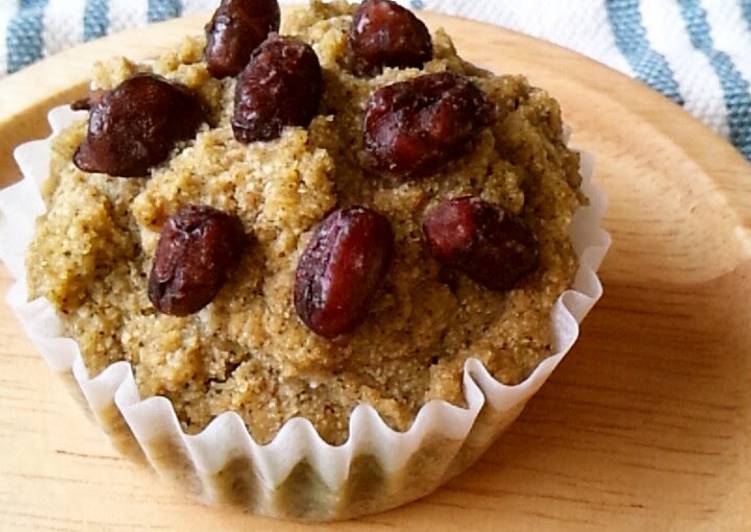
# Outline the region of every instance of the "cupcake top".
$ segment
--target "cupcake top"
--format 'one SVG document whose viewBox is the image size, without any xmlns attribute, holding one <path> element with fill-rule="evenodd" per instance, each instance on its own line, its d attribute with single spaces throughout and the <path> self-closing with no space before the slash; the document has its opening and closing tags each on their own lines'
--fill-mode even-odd
<svg viewBox="0 0 751 532">
<path fill-rule="evenodd" d="M 512 385 L 525 379 L 552 350 L 550 314 L 553 303 L 571 284 L 578 264 L 568 236 L 572 214 L 586 200 L 579 192 L 578 155 L 566 148 L 559 106 L 548 94 L 515 75 L 495 76 L 461 60 L 445 32 L 430 33 L 414 14 L 388 0 L 368 0 L 360 5 L 316 2 L 281 19 L 276 0 L 224 1 L 206 27 L 206 36 L 187 38 L 176 50 L 145 66 L 118 59 L 95 65 L 90 96 L 74 105 L 90 115 L 54 140 L 50 177 L 44 188 L 48 211 L 40 220 L 26 261 L 31 296 L 46 296 L 60 312 L 67 334 L 76 339 L 92 376 L 121 359 L 131 362 L 141 395 L 169 397 L 186 432 L 198 432 L 222 411 L 238 412 L 258 442 L 270 441 L 284 422 L 299 415 L 310 420 L 325 440 L 340 444 L 347 439 L 350 412 L 360 403 L 372 404 L 393 429 L 407 430 L 422 404 L 437 398 L 463 406 L 462 371 L 466 358 L 478 358 L 499 381 Z"/>
</svg>

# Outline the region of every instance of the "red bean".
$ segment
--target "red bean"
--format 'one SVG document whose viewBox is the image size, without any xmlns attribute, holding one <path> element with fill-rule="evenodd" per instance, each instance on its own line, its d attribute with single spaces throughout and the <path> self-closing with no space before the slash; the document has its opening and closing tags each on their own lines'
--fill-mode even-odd
<svg viewBox="0 0 751 532">
<path fill-rule="evenodd" d="M 364 165 L 372 171 L 406 177 L 427 175 L 436 171 L 446 163 L 462 155 L 480 130 L 494 119 L 494 110 L 482 91 L 467 78 L 453 73 L 444 72 L 420 76 L 408 81 L 385 86 L 374 93 L 367 105 L 364 121 Z"/>
<path fill-rule="evenodd" d="M 218 79 L 238 75 L 248 63 L 253 51 L 268 37 L 269 33 L 278 31 L 280 23 L 280 10 L 277 0 L 223 0 L 205 29 L 207 42 L 205 55 L 210 73 Z"/>
<path fill-rule="evenodd" d="M 148 284 L 148 296 L 153 305 L 161 312 L 176 316 L 185 316 L 198 312 L 213 300 L 223 285 L 229 272 L 236 265 L 246 241 L 242 224 L 237 217 L 207 206 L 188 205 L 182 208 L 168 219 L 161 231 Z"/>
<path fill-rule="evenodd" d="M 423 228 L 428 247 L 433 257 L 443 265 L 460 271 L 486 288 L 496 291 L 505 291 L 511 289 L 522 279 L 537 268 L 539 263 L 538 244 L 533 234 L 519 218 L 507 213 L 500 207 L 475 197 L 462 197 L 443 202 L 427 215 Z"/>
<path fill-rule="evenodd" d="M 150 168 L 166 160 L 177 142 L 193 138 L 198 128 L 205 118 L 204 109 L 198 97 L 183 86 L 150 74 L 140 74 L 125 81 L 112 91 L 95 93 L 86 102 L 77 102 L 73 107 L 80 109 L 90 108 L 90 112 L 87 137 L 74 155 L 74 163 L 85 172 L 98 172 L 120 177 L 146 177 Z"/>
<path fill-rule="evenodd" d="M 432 43 L 430 34 L 423 22 L 407 9 L 390 0 L 366 0 L 359 7 L 354 16 L 349 35 L 349 43 L 353 61 L 353 70 L 357 75 L 370 76 L 379 74 L 384 67 L 420 67 L 432 58 Z"/>
<path fill-rule="evenodd" d="M 371 303 L 387 272 L 392 257 L 394 236 L 389 221 L 382 215 L 365 207 L 356 206 L 334 211 L 316 229 L 298 264 L 295 283 L 294 304 L 299 317 L 310 329 L 320 336 L 331 339 L 354 330 L 365 319 Z"/>
<path fill-rule="evenodd" d="M 273 35 L 254 52 L 248 65 L 238 79 L 235 97 L 235 106 L 232 124 L 235 137 L 242 142 L 267 141 L 280 137 L 284 126 L 307 126 L 318 111 L 322 90 L 322 76 L 319 61 L 314 51 L 310 46 L 295 38 Z"/>
</svg>

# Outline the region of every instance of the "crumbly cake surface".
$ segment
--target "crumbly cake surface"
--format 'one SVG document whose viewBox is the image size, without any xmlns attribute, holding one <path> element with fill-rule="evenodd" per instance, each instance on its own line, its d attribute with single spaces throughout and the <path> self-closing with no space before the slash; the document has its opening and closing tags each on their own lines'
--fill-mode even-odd
<svg viewBox="0 0 751 532">
<path fill-rule="evenodd" d="M 494 76 L 463 62 L 442 30 L 434 34 L 434 58 L 421 69 L 389 69 L 371 79 L 356 78 L 347 71 L 347 35 L 353 8 L 342 2 L 314 3 L 286 17 L 281 32 L 298 36 L 314 47 L 324 72 L 324 93 L 320 112 L 308 128 L 287 127 L 279 140 L 244 145 L 235 140 L 230 123 L 235 80 L 213 80 L 203 61 L 203 38 L 190 38 L 148 67 L 117 59 L 94 67 L 94 86 L 108 90 L 138 71 L 152 71 L 196 90 L 210 107 L 213 124 L 203 124 L 195 140 L 179 144 L 168 161 L 153 169 L 149 179 L 125 179 L 81 172 L 70 159 L 87 132 L 84 120 L 69 128 L 54 141 L 50 180 L 44 185 L 48 212 L 40 221 L 26 261 L 31 296 L 46 296 L 60 311 L 67 333 L 78 341 L 87 367 L 93 376 L 115 361 L 126 360 L 132 363 L 142 396 L 162 395 L 170 398 L 186 431 L 199 432 L 217 415 L 228 410 L 238 412 L 257 441 L 268 442 L 285 421 L 298 415 L 309 419 L 329 443 L 346 441 L 350 411 L 361 402 L 373 405 L 392 428 L 406 431 L 420 406 L 436 397 L 462 406 L 461 374 L 465 359 L 476 356 L 502 383 L 520 383 L 551 351 L 550 309 L 561 293 L 571 285 L 578 264 L 568 234 L 573 212 L 580 206 L 578 156 L 565 147 L 559 105 L 545 91 L 531 87 L 523 76 Z M 375 88 L 443 69 L 468 75 L 499 109 L 499 120 L 481 132 L 469 153 L 429 177 L 404 181 L 364 174 L 358 161 L 365 104 Z M 333 342 L 316 336 L 296 317 L 292 302 L 295 268 L 315 225 L 335 206 L 366 205 L 387 216 L 395 232 L 395 256 L 386 279 L 364 323 L 351 335 Z M 195 315 L 181 318 L 158 314 L 147 298 L 147 280 L 161 225 L 180 205 L 206 204 L 238 215 L 254 242 L 213 303 Z M 522 216 L 539 240 L 541 268 L 508 293 L 491 292 L 460 274 L 448 280 L 423 245 L 421 225 L 425 212 L 442 200 L 472 193 Z"/>
</svg>

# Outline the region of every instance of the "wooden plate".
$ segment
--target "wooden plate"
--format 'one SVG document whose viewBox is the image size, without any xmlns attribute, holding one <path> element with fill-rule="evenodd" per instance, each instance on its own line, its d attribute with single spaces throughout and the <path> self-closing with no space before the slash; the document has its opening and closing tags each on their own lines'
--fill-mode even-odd
<svg viewBox="0 0 751 532">
<path fill-rule="evenodd" d="M 574 132 L 574 142 L 598 155 L 597 179 L 611 197 L 606 224 L 615 242 L 602 270 L 606 296 L 585 323 L 582 340 L 513 427 L 474 468 L 428 498 L 391 512 L 336 526 L 342 529 L 388 528 L 453 529 L 689 530 L 751 529 L 751 193 L 751 168 L 731 146 L 658 94 L 594 62 L 544 42 L 475 22 L 424 14 L 431 27 L 445 26 L 466 58 L 499 73 L 523 73 L 558 97 Z M 153 478 L 152 474 L 115 456 L 98 428 L 89 423 L 29 344 L 7 306 L 0 305 L 0 528 L 19 530 L 246 530 L 276 526 L 281 530 L 296 530 L 297 525 L 269 521 L 235 512 L 202 507 Z M 82 93 L 92 60 L 121 53 L 141 60 L 171 47 L 183 34 L 199 32 L 206 15 L 128 32 L 68 51 L 0 82 L 0 167 L 3 185 L 17 178 L 10 151 L 18 143 L 45 135 L 45 111 Z M 5 292 L 10 278 L 0 272 L 0 291 Z"/>
</svg>

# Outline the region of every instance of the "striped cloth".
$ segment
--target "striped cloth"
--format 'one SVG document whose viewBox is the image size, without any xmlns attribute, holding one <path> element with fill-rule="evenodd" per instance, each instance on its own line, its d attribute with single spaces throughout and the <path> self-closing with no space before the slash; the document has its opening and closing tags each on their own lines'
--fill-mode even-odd
<svg viewBox="0 0 751 532">
<path fill-rule="evenodd" d="M 566 46 L 650 85 L 727 138 L 751 161 L 751 0 L 525 0 L 400 0 L 414 8 L 432 10 L 494 23 Z M 213 10 L 219 0 L 0 0 L 0 74 L 14 72 L 39 59 L 73 45 L 124 29 L 195 12 Z M 300 0 L 282 1 L 297 4 Z"/>
</svg>

